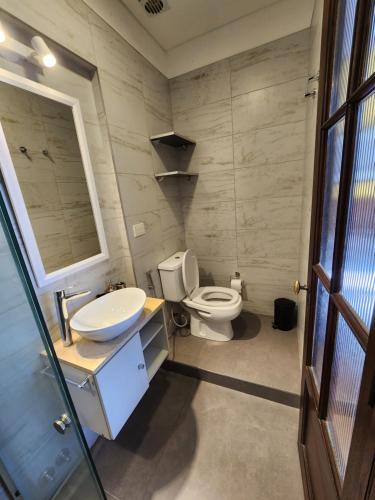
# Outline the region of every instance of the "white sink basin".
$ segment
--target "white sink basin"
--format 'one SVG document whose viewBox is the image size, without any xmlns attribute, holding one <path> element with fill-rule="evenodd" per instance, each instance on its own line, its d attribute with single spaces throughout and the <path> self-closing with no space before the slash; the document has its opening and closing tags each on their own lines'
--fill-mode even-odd
<svg viewBox="0 0 375 500">
<path fill-rule="evenodd" d="M 125 288 L 107 294 L 91 302 L 79 310 L 72 318 L 70 322 L 71 328 L 84 338 L 100 342 L 108 341 L 122 334 L 137 321 L 143 311 L 146 298 L 146 294 L 142 289 L 136 288 Z"/>
</svg>

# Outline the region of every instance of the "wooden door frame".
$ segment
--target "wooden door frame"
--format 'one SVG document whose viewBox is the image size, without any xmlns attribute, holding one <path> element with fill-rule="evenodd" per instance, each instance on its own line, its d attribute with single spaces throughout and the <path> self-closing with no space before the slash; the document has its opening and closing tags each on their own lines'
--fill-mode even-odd
<svg viewBox="0 0 375 500">
<path fill-rule="evenodd" d="M 353 36 L 353 49 L 349 73 L 347 99 L 344 104 L 329 118 L 329 110 L 336 30 L 338 23 L 338 8 L 339 0 L 324 0 L 320 61 L 320 74 L 318 95 L 312 209 L 310 235 L 308 270 L 308 293 L 306 303 L 306 309 L 301 390 L 301 406 L 298 443 L 304 489 L 306 498 L 313 498 L 313 492 L 305 446 L 307 410 L 311 397 L 317 415 L 321 418 L 325 417 L 328 401 L 330 373 L 334 350 L 336 318 L 335 310 L 341 313 L 353 331 L 355 336 L 367 354 L 363 374 L 345 481 L 342 486 L 336 467 L 327 432 L 326 426 L 319 420 L 321 437 L 328 455 L 328 460 L 335 485 L 337 498 L 354 500 L 365 499 L 365 491 L 370 475 L 374 475 L 375 463 L 372 468 L 374 449 L 374 436 L 368 440 L 368 428 L 375 428 L 373 410 L 368 403 L 375 363 L 375 313 L 373 317 L 369 333 L 345 299 L 338 293 L 340 286 L 338 269 L 342 266 L 347 219 L 346 214 L 351 184 L 356 126 L 356 110 L 358 102 L 375 89 L 375 74 L 360 85 L 365 59 L 365 51 L 369 30 L 372 0 L 358 0 L 355 29 Z M 332 279 L 328 280 L 323 269 L 319 264 L 320 238 L 321 234 L 325 175 L 327 130 L 342 117 L 346 117 L 344 136 L 342 168 L 336 223 L 334 264 Z M 329 311 L 327 321 L 325 351 L 322 374 L 322 381 L 329 382 L 321 386 L 320 397 L 316 389 L 311 368 L 313 341 L 313 329 L 315 320 L 316 288 L 318 277 L 330 294 Z"/>
</svg>

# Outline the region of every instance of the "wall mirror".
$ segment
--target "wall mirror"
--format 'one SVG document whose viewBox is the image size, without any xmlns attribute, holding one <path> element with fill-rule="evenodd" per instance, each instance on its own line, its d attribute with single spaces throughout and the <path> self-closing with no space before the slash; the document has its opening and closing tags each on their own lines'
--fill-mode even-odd
<svg viewBox="0 0 375 500">
<path fill-rule="evenodd" d="M 22 77 L 1 69 L 0 74 L 0 159 L 1 169 L 37 283 L 41 287 L 108 258 L 108 253 L 103 226 L 79 101 L 74 98 Z"/>
</svg>

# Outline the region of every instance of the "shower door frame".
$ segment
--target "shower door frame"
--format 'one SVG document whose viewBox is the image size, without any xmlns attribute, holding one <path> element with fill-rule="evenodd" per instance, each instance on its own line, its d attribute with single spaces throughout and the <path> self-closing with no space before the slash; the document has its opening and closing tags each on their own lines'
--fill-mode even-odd
<svg viewBox="0 0 375 500">
<path fill-rule="evenodd" d="M 324 0 L 323 18 L 315 150 L 313 192 L 308 273 L 308 291 L 307 295 L 301 392 L 301 408 L 298 443 L 303 483 L 306 498 L 355 500 L 372 499 L 375 494 L 375 464 L 374 460 L 375 438 L 375 409 L 369 405 L 371 394 L 375 389 L 375 312 L 373 316 L 369 332 L 365 331 L 357 315 L 341 295 L 339 285 L 346 233 L 347 212 L 355 147 L 357 106 L 361 100 L 375 90 L 375 74 L 361 84 L 366 44 L 369 32 L 372 0 L 358 0 L 348 82 L 348 97 L 342 106 L 329 117 L 329 112 L 336 29 L 338 24 L 338 0 Z M 328 403 L 331 371 L 334 347 L 336 319 L 338 312 L 342 315 L 365 352 L 365 358 L 357 409 L 345 477 L 342 484 L 337 468 L 325 421 Z M 332 278 L 328 279 L 319 261 L 325 175 L 327 130 L 345 116 L 346 123 L 337 213 Z M 316 285 L 319 280 L 331 297 L 327 322 L 322 378 L 319 395 L 316 387 L 311 366 L 316 305 Z M 308 425 L 315 444 L 307 458 L 306 439 Z M 312 486 L 313 476 L 318 470 L 320 482 Z M 319 493 L 314 498 L 314 491 Z"/>
<path fill-rule="evenodd" d="M 19 270 L 19 275 L 22 282 L 25 293 L 40 333 L 41 340 L 47 355 L 48 361 L 56 376 L 56 383 L 64 404 L 72 421 L 72 425 L 75 427 L 77 438 L 89 469 L 98 491 L 102 496 L 103 500 L 107 498 L 93 460 L 88 446 L 77 414 L 58 360 L 55 353 L 52 340 L 33 286 L 26 263 L 15 232 L 11 218 L 8 212 L 9 208 L 4 198 L 4 194 L 0 188 L 0 212 L 4 221 L 3 230 L 11 253 Z M 11 494 L 13 494 L 13 485 L 9 485 L 5 476 L 2 480 L 6 489 L 11 488 Z"/>
</svg>

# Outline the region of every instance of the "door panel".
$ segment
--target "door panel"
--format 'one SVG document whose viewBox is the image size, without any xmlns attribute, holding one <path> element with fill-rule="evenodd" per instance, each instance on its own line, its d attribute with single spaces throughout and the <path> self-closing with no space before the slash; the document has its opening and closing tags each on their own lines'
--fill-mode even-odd
<svg viewBox="0 0 375 500">
<path fill-rule="evenodd" d="M 317 302 L 315 319 L 313 347 L 312 370 L 316 385 L 317 391 L 320 392 L 320 388 L 322 372 L 324 349 L 326 334 L 327 318 L 328 314 L 329 296 L 323 284 L 318 280 L 317 289 Z"/>
<path fill-rule="evenodd" d="M 375 383 L 375 180 L 375 77 L 374 73 L 375 31 L 374 0 L 326 0 L 325 7 L 319 89 L 315 167 L 305 340 L 304 363 L 302 386 L 305 392 L 300 422 L 299 444 L 308 498 L 326 499 L 364 500 L 370 490 L 368 486 L 375 449 L 375 437 L 368 432 L 374 422 L 374 406 L 369 398 Z"/>
<path fill-rule="evenodd" d="M 364 71 L 364 75 L 363 79 L 366 80 L 375 72 L 375 6 L 374 3 L 371 7 L 372 10 L 370 18 L 370 22 L 371 26 L 369 34 L 368 39 L 365 58 Z"/>
<path fill-rule="evenodd" d="M 330 108 L 331 116 L 346 100 L 351 53 L 357 0 L 343 0 L 338 3 L 338 14 L 337 12 L 338 24 L 336 38 L 334 58 Z"/>
<path fill-rule="evenodd" d="M 108 438 L 115 439 L 118 434 L 148 388 L 149 384 L 139 333 L 137 333 L 129 341 L 96 375 L 97 384 L 104 409 L 107 413 L 106 414 L 108 426 L 111 434 Z M 119 397 L 119 393 L 127 396 L 125 397 Z"/>
<path fill-rule="evenodd" d="M 365 354 L 349 327 L 341 315 L 339 315 L 335 340 L 329 396 L 326 422 L 334 454 L 336 466 L 342 482 L 345 473 L 356 413 Z"/>
<path fill-rule="evenodd" d="M 345 119 L 343 118 L 328 131 L 325 185 L 322 224 L 320 258 L 320 262 L 329 278 L 332 272 L 332 267 L 336 221 L 339 189 L 343 148 Z"/>
<path fill-rule="evenodd" d="M 310 498 L 318 500 L 335 500 L 337 496 L 335 485 L 331 472 L 329 459 L 326 448 L 324 446 L 324 441 L 321 427 L 319 422 L 316 418 L 316 409 L 314 401 L 312 397 L 308 394 L 307 403 L 305 407 L 306 415 L 306 421 L 305 426 L 306 430 L 305 443 L 303 449 L 306 455 L 306 463 L 308 468 L 308 472 L 310 493 Z"/>
<path fill-rule="evenodd" d="M 375 94 L 371 94 L 359 104 L 357 137 L 352 179 L 350 192 L 343 267 L 342 292 L 345 298 L 353 308 L 369 330 L 375 299 L 375 167 Z"/>
</svg>

